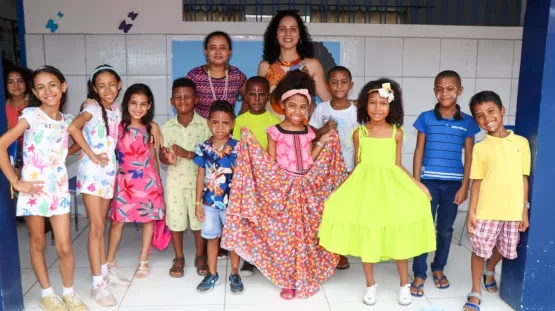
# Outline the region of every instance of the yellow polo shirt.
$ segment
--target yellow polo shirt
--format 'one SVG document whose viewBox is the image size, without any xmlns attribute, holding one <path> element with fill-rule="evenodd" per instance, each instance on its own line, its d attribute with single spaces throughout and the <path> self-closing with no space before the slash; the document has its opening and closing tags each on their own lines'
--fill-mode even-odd
<svg viewBox="0 0 555 311">
<path fill-rule="evenodd" d="M 266 150 L 268 143 L 266 129 L 277 124 L 281 122 L 279 118 L 273 114 L 267 111 L 259 115 L 253 115 L 248 111 L 241 115 L 236 118 L 235 124 L 233 132 L 233 136 L 236 140 L 240 140 L 241 136 L 241 128 L 246 127 L 251 130 L 251 131 L 263 149 Z"/>
<path fill-rule="evenodd" d="M 173 144 L 180 146 L 185 150 L 194 152 L 199 145 L 210 137 L 211 133 L 206 120 L 199 115 L 194 113 L 193 119 L 186 128 L 178 122 L 177 117 L 171 119 L 164 123 L 162 127 L 162 134 L 164 138 L 164 147 L 168 148 Z M 185 159 L 178 157 L 175 165 L 168 165 L 166 183 L 166 187 L 173 187 L 194 189 L 196 186 L 198 167 L 192 160 Z"/>
<path fill-rule="evenodd" d="M 509 137 L 500 138 L 487 135 L 486 139 L 476 144 L 473 149 L 473 155 L 470 178 L 474 180 L 482 180 L 478 201 L 476 219 L 481 220 L 521 221 L 525 201 L 524 194 L 523 175 L 530 175 L 531 159 L 530 148 L 527 139 L 510 131 Z"/>
</svg>

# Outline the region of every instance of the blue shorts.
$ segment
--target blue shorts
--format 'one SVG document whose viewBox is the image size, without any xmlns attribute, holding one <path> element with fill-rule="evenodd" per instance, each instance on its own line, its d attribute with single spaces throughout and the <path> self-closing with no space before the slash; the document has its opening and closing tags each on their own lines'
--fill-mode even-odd
<svg viewBox="0 0 555 311">
<path fill-rule="evenodd" d="M 202 223 L 201 232 L 201 236 L 206 239 L 211 239 L 220 238 L 222 234 L 222 230 L 224 223 L 225 225 L 225 220 L 226 210 L 221 210 L 214 207 L 210 206 L 203 205 L 203 209 L 205 214 L 205 218 Z"/>
</svg>

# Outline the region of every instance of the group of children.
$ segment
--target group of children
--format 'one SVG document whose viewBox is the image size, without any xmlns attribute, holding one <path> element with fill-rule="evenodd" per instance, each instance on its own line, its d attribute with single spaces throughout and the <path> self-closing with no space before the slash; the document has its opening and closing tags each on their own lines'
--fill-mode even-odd
<svg viewBox="0 0 555 311">
<path fill-rule="evenodd" d="M 349 69 L 337 65 L 328 72 L 327 86 L 333 100 L 319 104 L 307 123 L 309 108 L 315 93 L 314 81 L 302 71 L 292 71 L 283 78 L 275 93 L 285 114 L 284 122 L 266 110 L 271 85 L 265 78 L 256 76 L 247 80 L 245 101 L 250 110 L 236 117 L 231 103 L 215 99 L 205 120 L 193 110 L 199 99 L 195 82 L 184 77 L 173 81 L 171 103 L 178 115 L 159 127 L 154 121 L 154 98 L 148 85 L 134 84 L 125 91 L 120 111 L 115 101 L 121 88 L 121 78 L 110 65 L 97 66 L 90 77 L 88 98 L 77 117 L 61 114 L 67 95 L 67 84 L 61 72 L 50 66 L 41 67 L 33 73 L 31 107 L 23 110 L 18 123 L 0 138 L 0 168 L 18 193 L 17 216 L 25 216 L 31 236 L 31 261 L 42 291 L 41 307 L 45 310 L 89 310 L 72 288 L 74 262 L 70 236 L 68 175 L 65 164 L 66 157 L 82 149 L 77 179 L 77 190 L 83 197 L 90 221 L 89 254 L 92 276 L 91 298 L 100 306 L 112 306 L 117 303 L 107 286 L 130 286 L 131 281 L 117 277 L 115 256 L 125 222 L 143 223 L 143 241 L 135 277 L 148 277 L 148 256 L 156 224 L 164 221 L 171 233 L 175 256 L 169 275 L 176 278 L 184 275 L 183 232 L 190 226 L 196 245 L 195 266 L 202 279 L 196 290 L 208 293 L 221 281 L 216 267 L 220 247 L 230 251 L 232 270 L 229 278 L 230 290 L 237 295 L 245 289 L 240 275 L 251 276 L 255 267 L 281 289 L 282 299 L 310 298 L 336 270 L 349 268 L 348 255 L 361 257 L 367 282 L 363 302 L 371 306 L 378 300 L 372 264 L 391 259 L 396 261 L 400 279 L 399 304 L 409 305 L 413 297 L 423 297 L 427 271 L 426 253 L 437 250 L 431 268 L 436 288 L 447 289 L 450 283 L 444 274 L 458 205 L 465 201 L 470 187 L 468 227 L 472 242 L 472 290 L 463 310 L 480 310 L 482 284 L 488 293 L 498 291 L 493 268 L 503 257 L 515 259 L 519 233 L 528 227 L 528 182 L 531 155 L 527 140 L 503 128 L 504 108 L 498 95 L 488 91 L 475 94 L 469 103 L 473 118 L 461 112 L 457 99 L 464 90 L 458 73 L 444 70 L 435 79 L 436 108 L 421 114 L 413 126 L 419 131 L 412 175 L 401 164 L 404 113 L 401 86 L 389 78 L 370 81 L 361 90 L 355 107 L 347 98 L 353 84 Z M 62 299 L 51 289 L 44 257 L 44 217 L 49 217 L 55 233 L 64 288 Z M 22 174 L 19 178 L 9 164 L 6 148 L 24 134 Z M 165 186 L 161 184 L 158 161 L 169 167 Z M 107 215 L 112 219 L 107 250 L 103 239 Z M 480 131 L 476 124 L 488 133 L 484 141 L 474 145 L 474 135 Z M 413 257 L 414 282 L 409 283 L 408 260 Z M 76 144 L 68 147 L 70 134 Z M 246 261 L 239 270 L 240 257 Z M 465 163 L 460 160 L 465 149 Z"/>
</svg>

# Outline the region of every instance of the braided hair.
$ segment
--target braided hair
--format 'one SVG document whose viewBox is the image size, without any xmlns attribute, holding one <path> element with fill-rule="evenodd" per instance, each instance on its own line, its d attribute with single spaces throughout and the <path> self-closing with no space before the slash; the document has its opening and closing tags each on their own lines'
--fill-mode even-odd
<svg viewBox="0 0 555 311">
<path fill-rule="evenodd" d="M 95 91 L 96 78 L 101 74 L 105 73 L 109 73 L 113 74 L 116 79 L 118 83 L 121 82 L 121 78 L 112 66 L 104 64 L 95 68 L 88 82 L 88 91 L 87 98 L 96 100 L 101 108 L 102 118 L 105 124 L 106 130 L 107 135 L 109 135 L 109 126 L 106 109 L 102 103 L 99 94 Z M 118 94 L 114 97 L 117 98 L 119 94 L 119 89 Z M 81 110 L 84 108 L 82 106 Z"/>
</svg>

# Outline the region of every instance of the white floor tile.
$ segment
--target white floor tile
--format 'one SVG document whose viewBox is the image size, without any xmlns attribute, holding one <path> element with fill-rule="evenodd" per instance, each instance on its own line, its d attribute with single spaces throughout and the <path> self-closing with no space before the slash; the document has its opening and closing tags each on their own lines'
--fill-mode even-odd
<svg viewBox="0 0 555 311">
<path fill-rule="evenodd" d="M 184 278 L 173 278 L 169 276 L 167 268 L 151 268 L 149 277 L 142 279 L 135 279 L 133 284 L 129 289 L 121 306 L 175 306 L 198 305 L 210 304 L 211 305 L 223 305 L 224 303 L 227 282 L 221 279 L 221 283 L 211 292 L 203 294 L 197 292 L 196 288 L 203 278 L 196 275 L 196 269 L 191 267 L 186 267 Z M 226 271 L 222 270 L 220 275 L 226 275 Z"/>
<path fill-rule="evenodd" d="M 267 303 L 256 305 L 231 305 L 227 304 L 225 307 L 225 311 L 257 311 L 261 310 L 268 311 L 280 311 L 284 310 L 291 311 L 303 311 L 307 310 L 322 311 L 327 311 L 331 309 L 327 303 L 299 303 L 300 300 L 296 299 L 291 301 L 287 301 L 283 304 L 277 304 Z M 348 309 L 342 309 L 345 310 L 350 310 Z"/>
<path fill-rule="evenodd" d="M 498 297 L 500 296 L 488 295 L 484 295 L 481 307 L 482 310 L 493 311 L 510 311 L 513 309 Z M 459 297 L 461 298 L 437 299 L 430 299 L 431 304 L 436 307 L 440 308 L 444 308 L 445 311 L 458 310 L 462 310 L 462 307 L 466 301 L 466 297 Z"/>
<path fill-rule="evenodd" d="M 225 308 L 224 305 L 200 305 L 196 306 L 186 306 L 184 309 L 184 306 L 133 306 L 129 307 L 123 306 L 118 309 L 120 311 L 154 311 L 152 310 L 161 311 L 181 311 L 185 310 L 190 311 L 224 311 Z"/>
<path fill-rule="evenodd" d="M 390 299 L 382 297 L 377 297 L 377 303 L 373 306 L 369 306 L 365 305 L 362 301 L 362 294 L 358 302 L 330 303 L 330 307 L 331 311 L 346 311 L 344 310 L 352 311 L 375 310 L 400 311 L 419 311 L 423 308 L 429 307 L 430 305 L 429 301 L 425 298 L 421 299 L 413 299 L 412 303 L 408 306 L 403 306 L 399 305 L 396 299 Z"/>
<path fill-rule="evenodd" d="M 32 286 L 36 283 L 36 278 L 33 269 L 21 269 L 22 290 L 23 294 L 24 294 L 29 290 L 30 290 Z"/>
</svg>

